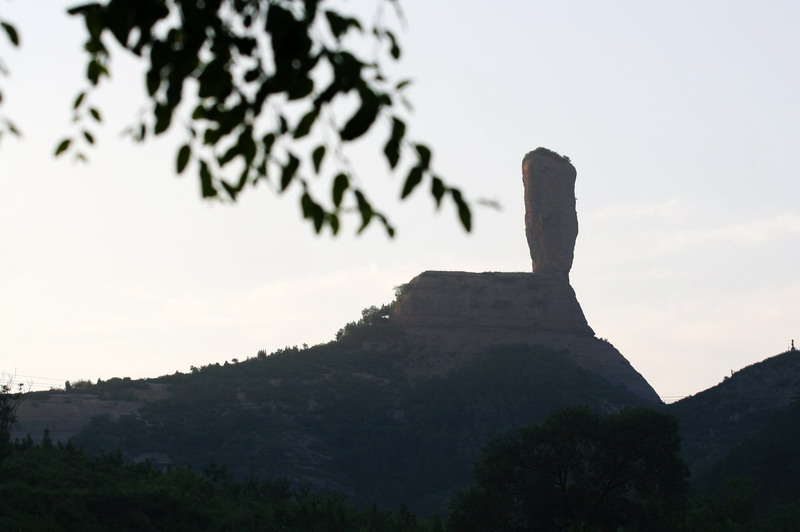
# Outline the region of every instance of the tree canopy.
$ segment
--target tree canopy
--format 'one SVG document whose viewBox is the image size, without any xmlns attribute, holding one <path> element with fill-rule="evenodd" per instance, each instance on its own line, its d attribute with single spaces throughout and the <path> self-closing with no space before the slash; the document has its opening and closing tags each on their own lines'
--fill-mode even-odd
<svg viewBox="0 0 800 532">
<path fill-rule="evenodd" d="M 120 47 L 146 63 L 147 108 L 127 131 L 132 139 L 140 142 L 182 128 L 186 138 L 176 147 L 175 171 L 197 173 L 203 197 L 234 201 L 245 190 L 262 181 L 281 194 L 292 186 L 299 191 L 301 211 L 318 233 L 328 226 L 334 235 L 340 230 L 340 217 L 349 212 L 358 214 L 360 232 L 373 221 L 380 222 L 391 237 L 396 231 L 384 213 L 368 199 L 356 170 L 344 152 L 345 146 L 374 133 L 384 132 L 383 153 L 388 172 L 405 173 L 400 199 L 404 199 L 425 182 L 438 208 L 447 198 L 455 205 L 462 227 L 471 230 L 471 211 L 460 190 L 448 184 L 432 170 L 432 151 L 427 145 L 408 139 L 406 117 L 408 104 L 403 92 L 409 80 L 393 80 L 386 74 L 386 65 L 401 58 L 401 49 L 397 36 L 386 21 L 386 10 L 403 19 L 397 0 L 376 0 L 376 15 L 372 19 L 346 11 L 342 5 L 324 0 L 109 0 L 78 5 L 67 11 L 85 22 L 86 88 L 78 93 L 73 104 L 77 127 L 75 135 L 60 140 L 55 155 L 71 153 L 79 160 L 86 160 L 85 148 L 95 143 L 94 125 L 102 121 L 102 111 L 92 103 L 94 90 L 111 76 L 111 57 L 120 53 Z M 18 31 L 11 22 L 0 19 L 0 26 L 13 46 L 21 44 Z M 321 176 L 329 185 L 330 197 L 322 198 L 312 190 L 312 179 Z M 17 133 L 12 121 L 1 119 L 0 130 Z M 365 58 L 364 50 L 372 50 L 373 58 Z"/>
<path fill-rule="evenodd" d="M 13 425 L 17 420 L 16 412 L 25 395 L 24 385 L 21 383 L 14 385 L 13 378 L 6 376 L 0 376 L 0 463 L 5 458 L 10 451 L 9 447 L 10 441 L 10 432 Z"/>
<path fill-rule="evenodd" d="M 680 439 L 676 420 L 668 415 L 644 408 L 634 408 L 604 417 L 585 408 L 570 408 L 553 412 L 542 425 L 522 428 L 495 439 L 484 448 L 474 468 L 476 486 L 459 493 L 453 501 L 450 526 L 453 530 L 509 531 L 618 530 L 622 527 L 633 530 L 672 530 L 685 504 L 688 491 L 687 469 L 680 457 Z"/>
</svg>

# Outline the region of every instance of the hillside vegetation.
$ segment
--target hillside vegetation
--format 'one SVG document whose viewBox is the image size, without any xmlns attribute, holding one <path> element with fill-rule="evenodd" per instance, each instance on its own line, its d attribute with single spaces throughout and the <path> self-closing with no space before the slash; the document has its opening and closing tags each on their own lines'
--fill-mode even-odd
<svg viewBox="0 0 800 532">
<path fill-rule="evenodd" d="M 725 378 L 720 384 L 668 406 L 668 411 L 680 420 L 683 442 L 683 455 L 695 476 L 700 475 L 725 456 L 740 443 L 759 434 L 773 416 L 784 410 L 797 398 L 800 391 L 800 351 L 788 351 L 742 369 Z"/>
<path fill-rule="evenodd" d="M 191 373 L 161 377 L 142 384 L 166 386 L 168 398 L 142 404 L 136 414 L 95 417 L 72 441 L 90 452 L 121 450 L 125 457 L 200 468 L 210 463 L 225 465 L 237 479 L 252 475 L 262 479 L 278 476 L 309 483 L 317 489 L 342 491 L 356 501 L 395 507 L 402 502 L 425 513 L 442 510 L 452 489 L 469 483 L 470 467 L 482 445 L 496 434 L 542 421 L 550 412 L 568 406 L 587 405 L 604 412 L 642 403 L 641 399 L 568 362 L 562 353 L 523 346 L 499 346 L 453 363 L 446 354 L 423 352 L 388 323 L 378 322 L 353 328 L 337 342 L 305 349 L 287 349 L 235 363 L 197 368 Z M 102 384 L 83 390 L 109 399 L 129 397 Z"/>
<path fill-rule="evenodd" d="M 191 372 L 144 380 L 114 379 L 96 384 L 86 381 L 71 383 L 63 391 L 30 393 L 25 404 L 44 419 L 89 405 L 88 413 L 106 410 L 107 415 L 71 419 L 71 444 L 88 452 L 88 456 L 66 449 L 77 458 L 57 458 L 80 466 L 89 479 L 104 467 L 119 468 L 135 483 L 158 473 L 156 487 L 197 471 L 208 471 L 212 477 L 192 478 L 190 485 L 222 497 L 207 504 L 236 512 L 226 499 L 250 486 L 258 498 L 279 480 L 311 497 L 305 502 L 339 508 L 336 512 L 366 519 L 359 511 L 376 502 L 385 523 L 401 522 L 416 531 L 417 523 L 390 512 L 406 505 L 419 516 L 445 515 L 452 496 L 471 485 L 470 471 L 484 445 L 500 434 L 541 423 L 548 415 L 563 408 L 585 405 L 597 413 L 614 413 L 642 404 L 643 399 L 574 364 L 566 351 L 522 345 L 499 345 L 471 355 L 433 351 L 386 319 L 387 307 L 366 309 L 362 319 L 343 328 L 335 342 L 308 348 L 289 348 L 243 360 L 192 368 Z M 673 404 L 657 408 L 677 417 L 683 442 L 683 457 L 691 468 L 695 494 L 682 521 L 684 530 L 796 530 L 800 517 L 797 488 L 800 411 L 795 400 L 800 389 L 800 355 L 793 350 L 734 373 L 717 386 Z M 37 446 L 27 437 L 3 466 L 6 490 L 26 490 L 24 471 L 46 463 L 54 445 Z M 118 495 L 136 514 L 155 494 L 137 495 Z M 281 508 L 294 496 L 272 501 Z M 190 510 L 204 519 L 201 505 Z M 164 504 L 182 506 L 167 495 Z M 108 467 L 108 452 L 118 453 Z"/>
</svg>

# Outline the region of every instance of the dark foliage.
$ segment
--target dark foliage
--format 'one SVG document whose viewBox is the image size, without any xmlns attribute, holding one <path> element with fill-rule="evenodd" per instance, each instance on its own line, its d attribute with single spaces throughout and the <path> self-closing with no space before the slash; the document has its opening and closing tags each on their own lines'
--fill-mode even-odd
<svg viewBox="0 0 800 532">
<path fill-rule="evenodd" d="M 336 235 L 343 213 L 358 212 L 361 231 L 373 221 L 381 222 L 390 236 L 396 231 L 384 214 L 370 202 L 342 148 L 378 130 L 386 136 L 382 146 L 388 170 L 406 173 L 399 199 L 404 199 L 425 181 L 438 209 L 444 198 L 452 201 L 463 229 L 471 229 L 471 209 L 458 189 L 448 185 L 432 171 L 432 149 L 407 137 L 405 117 L 409 107 L 403 91 L 410 81 L 389 79 L 385 66 L 401 57 L 401 48 L 384 12 L 389 7 L 402 19 L 397 0 L 377 0 L 375 17 L 352 14 L 343 4 L 322 0 L 106 0 L 75 5 L 68 14 L 81 18 L 85 26 L 86 79 L 89 85 L 74 98 L 75 134 L 58 142 L 55 156 L 72 152 L 79 161 L 87 158 L 83 148 L 96 144 L 95 126 L 103 120 L 102 113 L 92 102 L 94 90 L 111 76 L 112 56 L 124 50 L 144 61 L 148 103 L 139 120 L 127 132 L 137 142 L 180 128 L 187 135 L 176 151 L 175 168 L 178 174 L 191 168 L 197 173 L 203 197 L 234 201 L 245 190 L 262 181 L 281 194 L 293 186 L 300 198 L 300 210 L 318 234 L 327 226 Z M 312 180 L 325 175 L 331 195 L 323 199 L 313 192 Z M 0 28 L 14 47 L 20 42 L 14 25 L 0 19 Z M 18 133 L 12 123 L 0 117 L 0 132 Z M 362 50 L 373 50 L 373 58 L 363 58 Z M 337 121 L 336 114 L 349 117 Z"/>
<path fill-rule="evenodd" d="M 784 409 L 795 399 L 800 388 L 800 355 L 790 351 L 770 358 L 742 369 L 725 378 L 719 385 L 669 405 L 668 411 L 679 419 L 683 441 L 683 455 L 691 470 L 694 478 L 701 475 L 740 443 L 759 434 L 771 418 Z"/>
<path fill-rule="evenodd" d="M 90 451 L 122 449 L 128 458 L 156 455 L 166 462 L 200 467 L 211 462 L 227 465 L 238 479 L 253 473 L 263 479 L 278 476 L 310 481 L 322 489 L 331 488 L 349 493 L 357 501 L 391 507 L 404 503 L 421 512 L 442 512 L 452 488 L 468 484 L 470 465 L 483 444 L 496 434 L 543 420 L 552 410 L 578 404 L 639 405 L 637 398 L 569 362 L 564 354 L 522 347 L 503 347 L 467 358 L 448 371 L 428 367 L 435 362 L 446 364 L 452 355 L 444 353 L 422 353 L 389 324 L 377 318 L 375 323 L 351 330 L 342 341 L 306 349 L 294 348 L 233 364 L 205 366 L 191 374 L 163 377 L 157 382 L 168 385 L 170 398 L 144 406 L 139 417 L 97 418 L 74 440 Z M 395 338 L 390 346 L 376 341 L 379 336 Z"/>
<path fill-rule="evenodd" d="M 22 442 L 0 467 L 0 530 L 64 530 L 87 531 L 125 530 L 216 531 L 228 530 L 321 531 L 435 531 L 437 522 L 421 522 L 406 510 L 383 512 L 376 509 L 360 510 L 346 503 L 343 496 L 338 494 L 318 495 L 283 480 L 233 482 L 223 468 L 207 468 L 203 475 L 184 467 L 158 468 L 149 463 L 127 463 L 117 454 L 102 454 L 91 458 L 69 446 L 38 446 Z"/>
<path fill-rule="evenodd" d="M 17 420 L 16 412 L 24 397 L 24 384 L 14 385 L 13 379 L 9 379 L 5 380 L 0 380 L 0 463 L 7 456 L 10 451 L 10 444 L 11 428 Z"/>
<path fill-rule="evenodd" d="M 741 443 L 696 481 L 699 492 L 709 494 L 715 501 L 726 501 L 722 504 L 725 515 L 734 515 L 747 522 L 758 522 L 793 510 L 798 519 L 795 523 L 800 524 L 800 452 L 800 402 L 795 401 L 792 405 L 772 418 L 763 431 L 756 436 Z"/>
<path fill-rule="evenodd" d="M 552 413 L 542 425 L 522 428 L 495 439 L 482 450 L 474 471 L 476 486 L 459 493 L 453 503 L 449 526 L 455 531 L 543 531 L 583 530 L 604 531 L 631 530 L 670 531 L 680 524 L 688 494 L 687 469 L 680 457 L 680 441 L 677 422 L 670 416 L 642 407 L 604 416 L 584 408 L 572 408 Z"/>
</svg>

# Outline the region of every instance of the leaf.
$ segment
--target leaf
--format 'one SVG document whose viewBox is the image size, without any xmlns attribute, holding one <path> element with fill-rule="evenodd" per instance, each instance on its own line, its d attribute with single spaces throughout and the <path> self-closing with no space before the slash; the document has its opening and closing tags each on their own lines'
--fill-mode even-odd
<svg viewBox="0 0 800 532">
<path fill-rule="evenodd" d="M 266 157 L 270 154 L 273 145 L 276 139 L 276 135 L 274 133 L 270 133 L 265 135 L 262 139 L 263 149 Z"/>
<path fill-rule="evenodd" d="M 397 165 L 399 161 L 401 143 L 405 134 L 406 126 L 404 122 L 397 118 L 393 117 L 392 122 L 392 130 L 391 135 L 384 148 L 384 152 L 391 168 L 394 169 Z"/>
<path fill-rule="evenodd" d="M 189 144 L 184 144 L 179 150 L 177 155 L 176 168 L 178 174 L 180 174 L 184 171 L 187 166 L 190 159 L 191 153 L 191 148 Z"/>
<path fill-rule="evenodd" d="M 20 42 L 18 32 L 14 26 L 10 24 L 5 22 L 1 22 L 0 25 L 5 31 L 11 43 L 15 46 L 19 46 Z"/>
<path fill-rule="evenodd" d="M 66 151 L 70 147 L 72 140 L 73 139 L 67 138 L 61 141 L 58 145 L 55 151 L 55 156 L 59 156 Z"/>
<path fill-rule="evenodd" d="M 251 57 L 257 45 L 255 38 L 251 37 L 238 37 L 234 39 L 234 44 L 239 53 L 245 56 Z"/>
<path fill-rule="evenodd" d="M 106 75 L 107 77 L 108 73 L 108 69 L 95 59 L 92 59 L 89 63 L 87 67 L 87 78 L 91 83 L 93 85 L 97 85 L 101 76 Z"/>
<path fill-rule="evenodd" d="M 444 184 L 442 180 L 438 177 L 434 176 L 432 179 L 431 189 L 431 193 L 436 201 L 436 205 L 437 209 L 440 207 L 441 201 L 446 189 Z"/>
<path fill-rule="evenodd" d="M 310 22 L 313 22 L 314 18 L 316 17 L 318 0 L 303 0 L 305 15 L 305 19 Z"/>
<path fill-rule="evenodd" d="M 404 185 L 403 189 L 401 193 L 401 199 L 405 199 L 420 183 L 422 179 L 423 175 L 423 168 L 419 166 L 414 166 L 409 172 Z"/>
<path fill-rule="evenodd" d="M 362 102 L 360 107 L 357 111 L 344 126 L 340 133 L 342 140 L 349 141 L 353 140 L 361 136 L 369 130 L 376 118 L 380 108 L 378 98 L 370 91 L 362 91 Z"/>
<path fill-rule="evenodd" d="M 195 106 L 191 116 L 192 120 L 198 120 L 207 118 L 208 112 L 202 104 Z"/>
<path fill-rule="evenodd" d="M 293 79 L 287 88 L 286 93 L 289 100 L 296 100 L 304 98 L 313 92 L 314 84 L 312 80 L 306 76 L 302 78 L 297 78 Z"/>
<path fill-rule="evenodd" d="M 86 95 L 86 91 L 81 91 L 78 95 L 75 100 L 73 105 L 73 109 L 78 109 L 83 101 L 84 101 Z"/>
<path fill-rule="evenodd" d="M 374 213 L 374 216 L 380 220 L 386 231 L 388 236 L 392 239 L 395 235 L 395 229 L 389 222 L 387 218 L 383 215 L 379 213 Z"/>
<path fill-rule="evenodd" d="M 431 150 L 427 146 L 420 144 L 416 144 L 415 148 L 418 154 L 419 160 L 418 166 L 423 168 L 428 169 L 430 165 L 431 155 Z"/>
<path fill-rule="evenodd" d="M 311 128 L 319 115 L 320 108 L 315 106 L 314 108 L 305 115 L 303 117 L 295 129 L 293 135 L 294 139 L 298 139 L 305 136 L 309 133 Z"/>
<path fill-rule="evenodd" d="M 156 121 L 154 129 L 154 134 L 158 135 L 166 131 L 170 125 L 172 117 L 172 109 L 169 105 L 156 104 L 154 111 L 154 114 Z"/>
<path fill-rule="evenodd" d="M 242 153 L 242 148 L 241 144 L 237 142 L 237 143 L 230 147 L 222 156 L 218 157 L 217 161 L 221 168 L 229 163 L 239 155 Z"/>
<path fill-rule="evenodd" d="M 221 183 L 223 187 L 228 194 L 231 199 L 231 200 L 235 201 L 236 199 L 237 191 L 234 186 L 231 185 L 224 181 L 221 182 Z"/>
<path fill-rule="evenodd" d="M 289 160 L 283 168 L 280 185 L 280 190 L 281 192 L 285 191 L 293 179 L 298 168 L 300 163 L 299 159 L 292 154 L 289 154 Z"/>
<path fill-rule="evenodd" d="M 340 206 L 342 201 L 344 192 L 346 191 L 349 186 L 349 180 L 346 174 L 340 173 L 334 178 L 334 183 L 332 189 L 332 196 L 333 202 L 336 207 Z"/>
<path fill-rule="evenodd" d="M 232 200 L 236 201 L 238 194 L 243 190 L 247 183 L 248 179 L 250 175 L 250 170 L 247 166 L 240 175 L 238 183 L 236 185 L 232 185 L 223 180 L 221 183 Z"/>
<path fill-rule="evenodd" d="M 205 198 L 213 197 L 217 195 L 218 193 L 213 184 L 213 178 L 206 162 L 201 160 L 200 163 L 200 176 L 202 196 Z"/>
<path fill-rule="evenodd" d="M 8 131 L 13 135 L 17 137 L 21 137 L 21 133 L 14 124 L 13 122 L 12 122 L 8 119 L 4 119 L 3 122 Z"/>
<path fill-rule="evenodd" d="M 354 192 L 357 202 L 357 206 L 362 218 L 362 224 L 358 230 L 360 234 L 369 224 L 373 216 L 374 212 L 370 203 L 360 191 L 356 190 Z"/>
<path fill-rule="evenodd" d="M 253 183 L 257 182 L 259 179 L 268 177 L 268 159 L 265 155 L 260 161 L 258 165 L 255 165 L 251 168 L 255 171 Z"/>
<path fill-rule="evenodd" d="M 93 119 L 97 122 L 102 122 L 102 117 L 100 112 L 97 108 L 91 107 L 90 109 L 89 107 L 89 112 Z"/>
<path fill-rule="evenodd" d="M 244 82 L 251 83 L 257 80 L 261 76 L 262 72 L 260 68 L 254 68 L 247 71 L 244 76 Z"/>
<path fill-rule="evenodd" d="M 255 158 L 257 151 L 256 141 L 253 137 L 253 130 L 252 126 L 248 126 L 243 130 L 238 139 L 237 145 L 241 146 L 241 151 L 245 160 L 245 164 L 248 168 Z"/>
<path fill-rule="evenodd" d="M 211 98 L 223 102 L 231 94 L 233 87 L 233 81 L 232 76 L 226 64 L 220 56 L 214 56 L 214 58 L 206 64 L 197 78 L 198 85 L 197 94 L 200 98 Z"/>
<path fill-rule="evenodd" d="M 471 211 L 468 205 L 463 199 L 461 192 L 457 189 L 451 189 L 450 192 L 452 197 L 458 208 L 458 215 L 463 227 L 467 232 L 471 232 Z"/>
<path fill-rule="evenodd" d="M 153 96 L 157 92 L 159 87 L 161 83 L 161 79 L 159 70 L 152 68 L 147 71 L 145 79 L 146 81 L 146 88 L 149 96 Z"/>
<path fill-rule="evenodd" d="M 325 214 L 320 205 L 315 202 L 306 191 L 301 198 L 301 205 L 305 219 L 311 218 L 313 221 L 315 232 L 318 233 L 321 231 L 325 218 Z"/>
<path fill-rule="evenodd" d="M 334 212 L 328 216 L 328 224 L 331 228 L 333 235 L 335 235 L 338 233 L 340 226 L 339 217 Z"/>
<path fill-rule="evenodd" d="M 95 141 L 93 136 L 89 131 L 85 130 L 82 133 L 84 137 L 89 144 L 94 145 Z"/>
<path fill-rule="evenodd" d="M 297 19 L 290 9 L 286 9 L 276 2 L 270 2 L 266 17 L 265 26 L 266 32 L 270 34 L 270 40 L 273 52 L 272 56 L 275 63 L 275 69 L 274 76 L 276 84 L 280 87 L 279 91 L 286 90 L 285 83 L 299 74 L 307 72 L 313 63 L 313 58 L 311 52 L 312 45 L 311 26 L 312 21 L 304 18 Z"/>
<path fill-rule="evenodd" d="M 217 128 L 209 128 L 205 130 L 203 137 L 204 144 L 209 145 L 215 145 L 219 141 L 223 134 L 221 130 Z"/>
<path fill-rule="evenodd" d="M 319 174 L 321 167 L 322 162 L 324 158 L 326 152 L 326 148 L 324 145 L 320 145 L 313 151 L 312 155 L 312 159 L 314 167 L 315 173 Z"/>
<path fill-rule="evenodd" d="M 361 25 L 357 19 L 350 17 L 345 17 L 331 10 L 326 10 L 325 15 L 332 33 L 338 41 L 351 28 L 362 30 Z"/>
<path fill-rule="evenodd" d="M 388 30 L 384 30 L 384 34 L 389 38 L 391 44 L 390 49 L 390 53 L 392 57 L 396 60 L 400 58 L 401 51 L 394 33 Z"/>
<path fill-rule="evenodd" d="M 99 65 L 96 60 L 91 60 L 87 66 L 87 79 L 89 79 L 93 85 L 97 84 L 99 77 Z"/>
</svg>

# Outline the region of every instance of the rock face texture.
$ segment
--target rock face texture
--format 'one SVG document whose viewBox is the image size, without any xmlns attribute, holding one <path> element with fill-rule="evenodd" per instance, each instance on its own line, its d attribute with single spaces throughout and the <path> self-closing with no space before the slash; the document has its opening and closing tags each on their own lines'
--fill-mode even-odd
<svg viewBox="0 0 800 532">
<path fill-rule="evenodd" d="M 566 159 L 541 148 L 525 156 L 526 226 L 534 272 L 512 273 L 424 272 L 403 286 L 387 317 L 385 310 L 345 327 L 337 341 L 299 350 L 285 350 L 233 364 L 203 366 L 199 371 L 141 382 L 101 383 L 81 392 L 40 394 L 23 403 L 15 438 L 30 432 L 35 439 L 46 427 L 60 442 L 70 438 L 89 452 L 120 448 L 129 459 L 147 459 L 157 464 L 188 464 L 200 469 L 210 462 L 226 465 L 236 477 L 285 478 L 323 490 L 333 489 L 351 495 L 356 502 L 397 508 L 401 503 L 424 513 L 443 513 L 454 488 L 470 484 L 470 467 L 489 438 L 519 427 L 541 423 L 552 410 L 584 404 L 609 413 L 630 406 L 660 404 L 660 399 L 646 381 L 610 343 L 594 336 L 568 279 L 577 230 L 573 190 L 576 171 Z"/>
<path fill-rule="evenodd" d="M 660 398 L 648 383 L 610 343 L 595 337 L 568 282 L 559 276 L 535 273 L 483 273 L 426 271 L 414 278 L 404 287 L 393 308 L 390 321 L 400 326 L 408 334 L 421 340 L 426 348 L 440 353 L 451 360 L 451 365 L 457 367 L 465 358 L 497 345 L 525 345 L 562 351 L 564 356 L 579 367 L 599 375 L 609 382 L 637 395 L 646 402 L 661 403 Z"/>
<path fill-rule="evenodd" d="M 544 148 L 539 148 L 530 152 L 523 158 L 522 167 L 525 207 L 525 227 L 534 273 L 553 274 L 567 279 L 573 262 L 575 244 L 578 232 L 578 225 L 574 190 L 577 171 L 567 158 Z"/>
<path fill-rule="evenodd" d="M 424 272 L 407 284 L 395 303 L 390 319 L 409 333 L 423 339 L 427 345 L 442 352 L 462 355 L 481 351 L 494 345 L 522 344 L 560 350 L 578 366 L 595 373 L 648 401 L 661 403 L 659 397 L 649 384 L 611 344 L 594 336 L 569 281 L 578 229 L 574 191 L 576 171 L 569 159 L 544 148 L 539 148 L 525 155 L 522 165 L 525 205 L 525 227 L 534 273 L 508 273 Z"/>
<path fill-rule="evenodd" d="M 405 327 L 469 328 L 477 330 L 497 329 L 505 331 L 531 331 L 568 333 L 593 335 L 571 286 L 556 277 L 526 273 L 505 273 L 497 272 L 483 273 L 426 271 L 413 279 L 405 288 L 395 304 L 392 320 Z"/>
<path fill-rule="evenodd" d="M 65 442 L 77 434 L 95 416 L 106 416 L 112 420 L 117 420 L 122 416 L 134 415 L 146 404 L 170 397 L 165 384 L 151 383 L 144 387 L 125 390 L 124 397 L 99 397 L 93 393 L 53 393 L 37 395 L 23 401 L 17 412 L 19 420 L 12 428 L 11 435 L 12 439 L 23 439 L 28 433 L 36 440 L 41 437 L 46 428 L 54 440 Z"/>
</svg>

